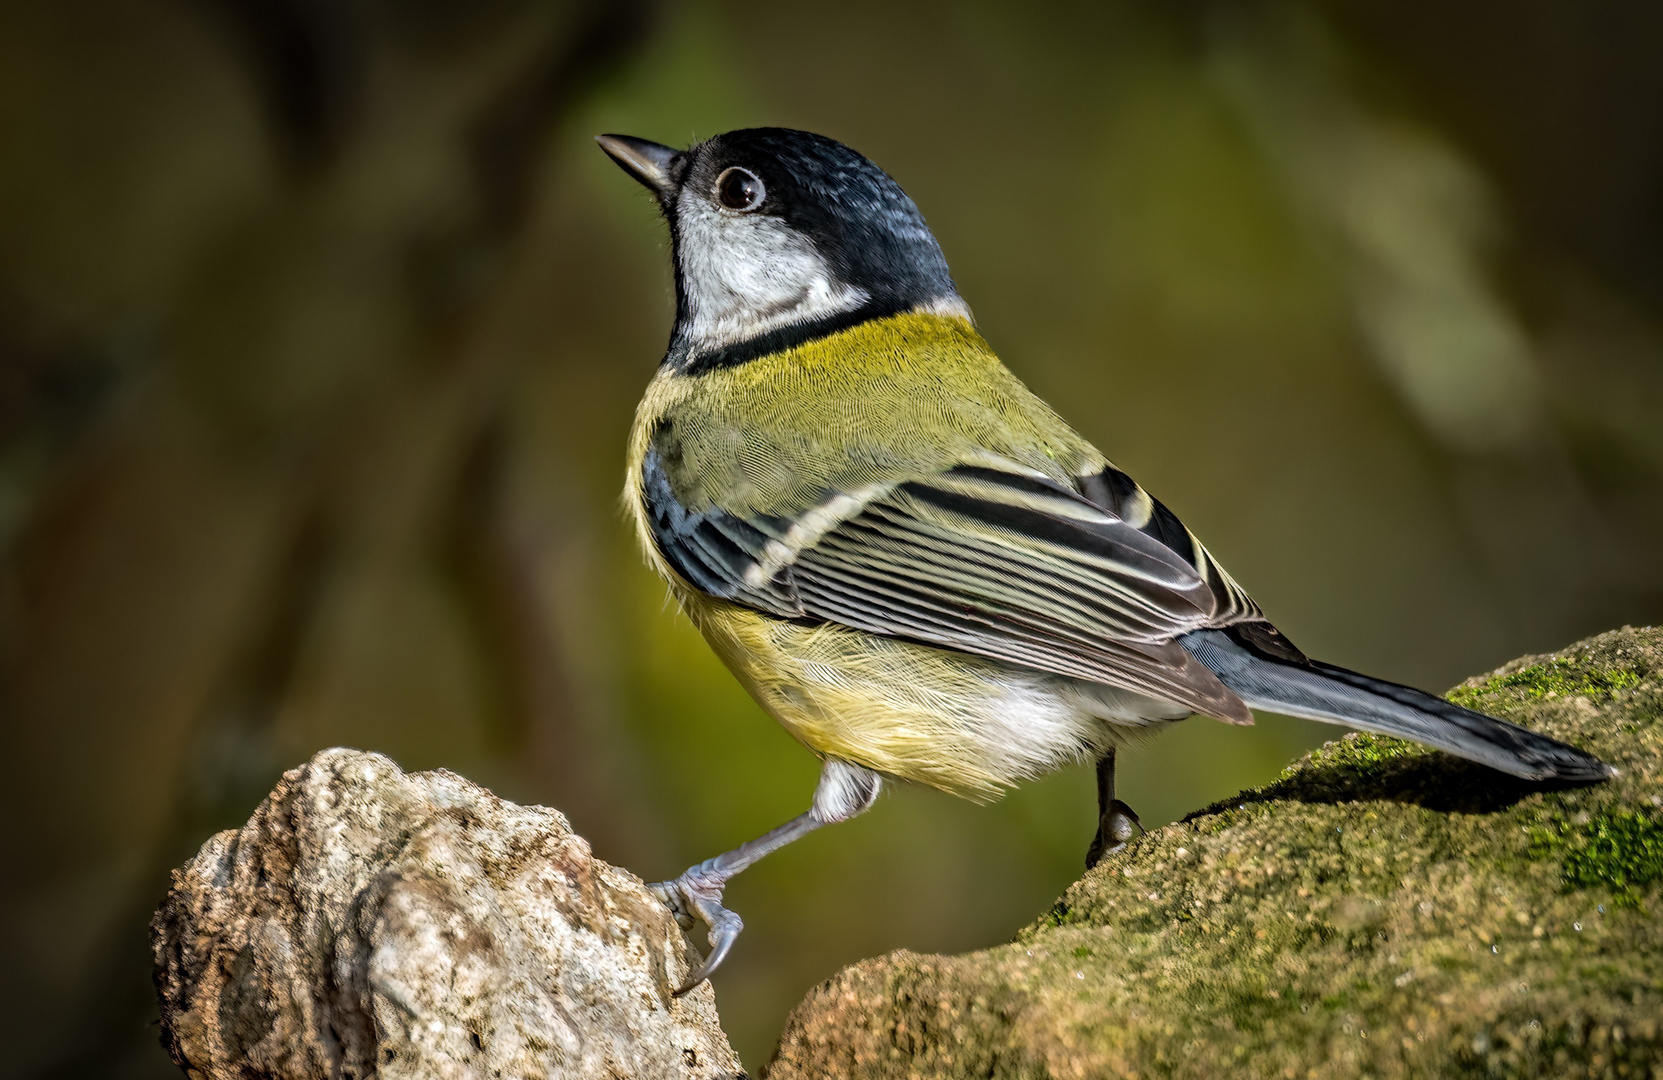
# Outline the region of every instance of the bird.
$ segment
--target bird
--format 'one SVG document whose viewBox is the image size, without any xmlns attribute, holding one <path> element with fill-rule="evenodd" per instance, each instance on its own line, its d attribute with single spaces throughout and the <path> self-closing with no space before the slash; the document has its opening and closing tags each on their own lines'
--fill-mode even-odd
<svg viewBox="0 0 1663 1080">
<path fill-rule="evenodd" d="M 872 807 L 885 781 L 913 782 L 981 801 L 1066 764 L 1096 761 L 1099 817 L 1087 868 L 1138 836 L 1142 822 L 1115 794 L 1115 751 L 1129 733 L 1197 715 L 1248 725 L 1254 708 L 1412 740 L 1530 781 L 1586 785 L 1615 774 L 1592 754 L 1424 692 L 1309 658 L 1287 638 L 1169 508 L 1122 471 L 1015 377 L 980 335 L 922 213 L 894 179 L 860 153 L 829 137 L 782 127 L 732 130 L 682 150 L 633 136 L 597 135 L 600 148 L 655 197 L 670 234 L 676 305 L 668 348 L 639 405 L 629 437 L 624 501 L 646 557 L 717 655 L 763 708 L 823 763 L 808 811 L 653 888 L 685 930 L 706 924 L 710 951 L 674 993 L 689 993 L 725 961 L 744 925 L 722 902 L 726 882 L 769 852 Z"/>
</svg>

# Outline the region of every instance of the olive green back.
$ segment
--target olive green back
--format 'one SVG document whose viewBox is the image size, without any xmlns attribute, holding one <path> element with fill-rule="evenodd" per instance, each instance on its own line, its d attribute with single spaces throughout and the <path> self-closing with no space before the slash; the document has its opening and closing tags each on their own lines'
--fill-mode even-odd
<svg viewBox="0 0 1663 1080">
<path fill-rule="evenodd" d="M 692 376 L 660 375 L 646 397 L 638 423 L 638 437 L 650 437 L 679 500 L 691 510 L 718 508 L 740 515 L 759 513 L 792 516 L 822 501 L 830 491 L 851 492 L 999 454 L 1063 481 L 1104 467 L 1105 458 L 1029 391 L 1000 361 L 976 331 L 961 318 L 908 314 L 873 321 L 745 364 Z"/>
</svg>

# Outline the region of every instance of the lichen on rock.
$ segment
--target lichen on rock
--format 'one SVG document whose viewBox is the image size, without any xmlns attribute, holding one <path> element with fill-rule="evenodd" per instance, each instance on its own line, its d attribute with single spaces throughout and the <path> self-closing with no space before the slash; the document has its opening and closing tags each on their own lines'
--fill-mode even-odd
<svg viewBox="0 0 1663 1080">
<path fill-rule="evenodd" d="M 678 1000 L 670 993 L 690 972 L 689 953 L 674 919 L 634 876 L 594 858 L 586 844 L 553 809 L 516 806 L 449 772 L 406 774 L 381 755 L 336 748 L 289 772 L 241 830 L 219 833 L 180 871 L 152 926 L 164 1043 L 187 1075 L 212 1080 L 362 1078 L 630 1077 L 687 1080 L 739 1076 L 740 1065 L 719 1025 L 708 985 Z"/>
<path fill-rule="evenodd" d="M 1656 1076 L 1663 1055 L 1663 631 L 1622 629 L 1550 656 L 1525 658 L 1456 689 L 1451 698 L 1584 747 L 1620 768 L 1619 778 L 1595 787 L 1547 790 L 1409 743 L 1350 734 L 1308 755 L 1274 782 L 1149 833 L 1093 869 L 1011 944 L 955 958 L 898 953 L 853 965 L 811 992 L 792 1014 L 767 1077 L 1171 1077 Z"/>
</svg>

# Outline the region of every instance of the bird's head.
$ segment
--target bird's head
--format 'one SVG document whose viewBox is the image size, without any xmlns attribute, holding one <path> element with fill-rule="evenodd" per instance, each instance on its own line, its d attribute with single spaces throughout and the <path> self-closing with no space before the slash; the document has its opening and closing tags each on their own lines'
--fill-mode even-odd
<svg viewBox="0 0 1663 1080">
<path fill-rule="evenodd" d="M 596 141 L 619 165 L 655 194 L 671 228 L 678 300 L 676 324 L 666 362 L 679 368 L 729 362 L 876 317 L 916 310 L 970 317 L 951 280 L 944 255 L 913 202 L 894 180 L 861 154 L 829 138 L 791 129 L 759 128 L 730 131 L 683 151 L 629 136 L 603 135 Z"/>
</svg>

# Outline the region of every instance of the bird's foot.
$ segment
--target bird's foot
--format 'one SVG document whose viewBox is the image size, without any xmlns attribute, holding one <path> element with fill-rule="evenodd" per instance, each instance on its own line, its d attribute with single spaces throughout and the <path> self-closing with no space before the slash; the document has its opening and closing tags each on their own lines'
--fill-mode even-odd
<svg viewBox="0 0 1663 1080">
<path fill-rule="evenodd" d="M 1110 802 L 1101 815 L 1099 828 L 1088 850 L 1086 861 L 1087 869 L 1093 868 L 1104 856 L 1123 850 L 1128 842 L 1144 832 L 1144 828 L 1135 812 L 1125 802 L 1115 799 Z"/>
<path fill-rule="evenodd" d="M 722 906 L 721 901 L 727 878 L 716 873 L 708 862 L 690 868 L 676 879 L 647 886 L 670 908 L 682 930 L 691 929 L 698 920 L 708 925 L 710 951 L 702 963 L 674 993 L 678 997 L 686 994 L 706 980 L 723 962 L 743 928 L 743 923 L 738 915 Z"/>
</svg>

